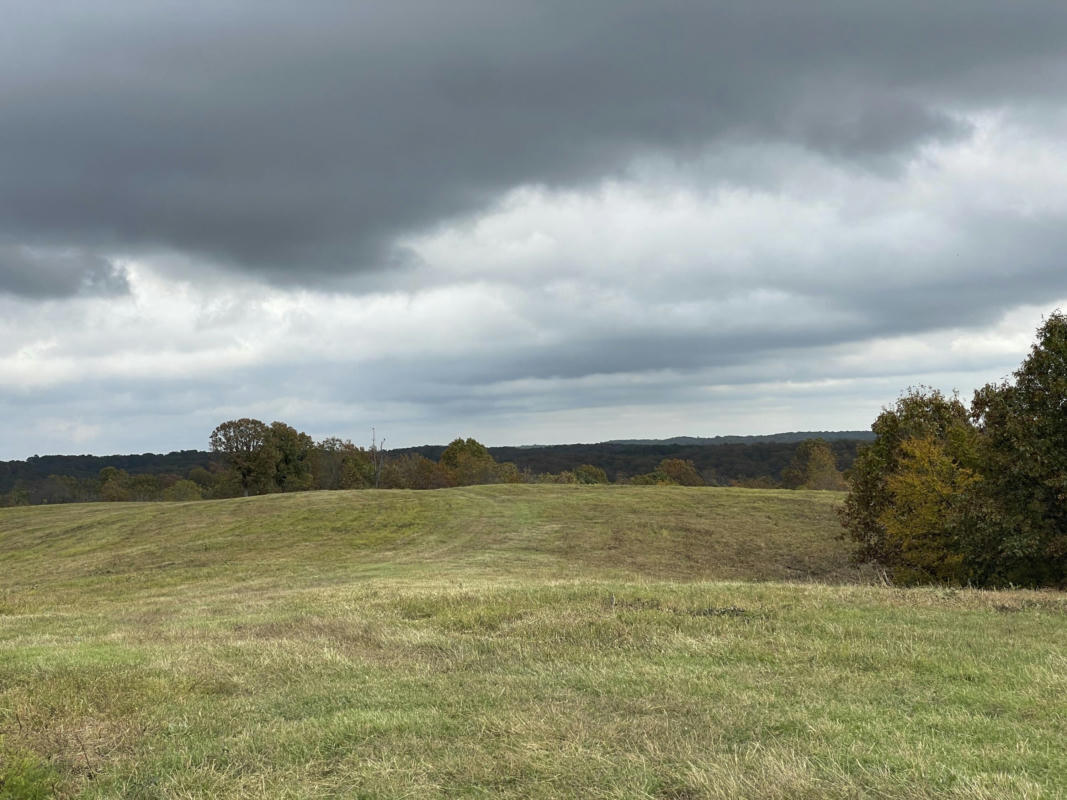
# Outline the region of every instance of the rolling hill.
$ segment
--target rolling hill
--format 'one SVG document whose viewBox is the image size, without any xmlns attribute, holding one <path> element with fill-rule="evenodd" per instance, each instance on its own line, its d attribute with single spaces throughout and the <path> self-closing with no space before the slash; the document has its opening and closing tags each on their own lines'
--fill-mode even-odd
<svg viewBox="0 0 1067 800">
<path fill-rule="evenodd" d="M 1058 797 L 1067 792 L 1067 757 L 1063 753 L 1067 600 L 1059 593 L 886 588 L 850 563 L 833 514 L 839 494 L 711 488 L 511 485 L 418 492 L 321 492 L 192 503 L 89 504 L 0 510 L 0 797 L 156 798 L 527 797 L 661 798 Z"/>
</svg>

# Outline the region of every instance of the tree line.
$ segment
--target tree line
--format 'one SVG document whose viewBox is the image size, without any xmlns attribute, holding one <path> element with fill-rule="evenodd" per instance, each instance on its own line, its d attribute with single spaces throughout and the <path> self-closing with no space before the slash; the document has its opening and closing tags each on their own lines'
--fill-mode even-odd
<svg viewBox="0 0 1067 800">
<path fill-rule="evenodd" d="M 728 485 L 756 488 L 842 488 L 841 472 L 854 460 L 858 442 L 810 440 L 802 443 L 761 442 L 750 444 L 694 445 L 634 445 L 630 444 L 568 445 L 521 448 L 488 448 L 473 439 L 458 439 L 448 445 L 386 451 L 378 441 L 365 448 L 334 436 L 317 441 L 283 422 L 266 423 L 248 418 L 224 422 L 208 437 L 212 450 L 110 457 L 78 456 L 44 456 L 20 462 L 0 462 L 0 505 L 25 505 L 62 502 L 196 500 L 301 490 L 387 488 L 430 489 L 481 483 L 509 482 Z"/>
<path fill-rule="evenodd" d="M 858 544 L 858 559 L 880 563 L 899 584 L 930 582 L 987 586 L 1063 586 L 1067 580 L 1067 317 L 1057 310 L 1039 327 L 1033 348 L 1011 378 L 976 390 L 969 409 L 957 396 L 926 388 L 911 389 L 878 416 L 872 427 L 877 438 L 860 453 L 851 471 L 849 491 L 840 515 L 850 538 Z"/>
</svg>

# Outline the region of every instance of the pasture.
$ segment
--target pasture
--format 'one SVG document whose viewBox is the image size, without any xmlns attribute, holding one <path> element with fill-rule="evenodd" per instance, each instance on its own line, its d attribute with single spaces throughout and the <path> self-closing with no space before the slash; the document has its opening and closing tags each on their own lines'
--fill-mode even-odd
<svg viewBox="0 0 1067 800">
<path fill-rule="evenodd" d="M 321 492 L 190 503 L 96 504 L 0 510 L 0 797 L 123 798 L 743 798 L 1054 798 L 1067 796 L 1067 595 L 1053 592 L 891 588 L 850 564 L 834 511 L 842 496 L 832 493 L 669 487 L 513 485 L 416 492 Z"/>
</svg>

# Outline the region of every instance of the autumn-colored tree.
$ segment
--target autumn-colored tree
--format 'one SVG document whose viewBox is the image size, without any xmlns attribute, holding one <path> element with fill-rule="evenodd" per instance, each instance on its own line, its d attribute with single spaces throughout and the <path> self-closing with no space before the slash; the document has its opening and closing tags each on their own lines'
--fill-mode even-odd
<svg viewBox="0 0 1067 800">
<path fill-rule="evenodd" d="M 1011 379 L 977 390 L 969 416 L 958 399 L 927 391 L 913 391 L 883 412 L 873 426 L 876 442 L 862 451 L 853 468 L 841 520 L 859 545 L 860 559 L 880 561 L 900 579 L 967 582 L 985 585 L 1062 585 L 1067 579 L 1067 317 L 1058 311 L 1043 322 L 1032 350 Z"/>
<path fill-rule="evenodd" d="M 573 470 L 574 482 L 582 484 L 604 484 L 608 483 L 607 473 L 601 468 L 593 465 L 583 464 L 577 467 Z"/>
<path fill-rule="evenodd" d="M 897 470 L 885 478 L 890 501 L 878 516 L 887 540 L 893 545 L 894 559 L 890 566 L 895 580 L 900 583 L 935 582 L 964 583 L 973 576 L 967 559 L 968 539 L 975 534 L 981 500 L 976 492 L 982 479 L 976 472 L 960 464 L 949 452 L 945 442 L 928 435 L 904 440 L 901 444 Z"/>
<path fill-rule="evenodd" d="M 457 438 L 451 442 L 442 454 L 439 464 L 448 471 L 454 486 L 500 483 L 513 483 L 521 481 L 521 474 L 515 465 L 509 463 L 501 464 L 497 463 L 484 445 L 472 438 Z"/>
<path fill-rule="evenodd" d="M 493 461 L 492 457 L 485 446 L 473 438 L 455 438 L 446 448 L 439 459 L 441 464 L 453 469 L 460 468 L 461 460 L 465 458 L 470 462 L 489 462 Z"/>
<path fill-rule="evenodd" d="M 661 461 L 656 471 L 661 473 L 669 479 L 674 484 L 686 486 L 701 486 L 705 485 L 704 479 L 691 461 L 677 458 L 669 458 Z"/>
<path fill-rule="evenodd" d="M 383 466 L 380 482 L 381 488 L 420 489 L 424 490 L 450 487 L 455 485 L 455 479 L 450 470 L 442 464 L 433 461 L 419 454 L 405 454 L 389 459 Z"/>
<path fill-rule="evenodd" d="M 128 486 L 129 476 L 126 471 L 109 466 L 102 469 L 99 474 L 100 484 L 100 495 L 102 500 L 113 502 L 126 501 L 132 500 L 132 496 Z"/>
<path fill-rule="evenodd" d="M 851 538 L 859 545 L 856 555 L 860 561 L 876 561 L 888 566 L 899 564 L 899 542 L 888 537 L 882 517 L 893 502 L 888 480 L 900 470 L 904 442 L 917 438 L 928 438 L 946 447 L 947 451 L 966 467 L 973 450 L 974 431 L 967 410 L 956 396 L 947 397 L 937 390 L 910 389 L 893 407 L 884 409 L 871 426 L 877 438 L 861 450 L 851 471 L 848 483 L 849 491 L 840 513 L 842 522 Z"/>
<path fill-rule="evenodd" d="M 704 479 L 696 469 L 692 461 L 675 458 L 662 459 L 654 472 L 634 476 L 628 480 L 631 485 L 672 485 L 701 486 L 705 485 Z"/>
<path fill-rule="evenodd" d="M 829 443 L 820 438 L 806 439 L 798 445 L 790 464 L 782 473 L 782 484 L 784 488 L 796 489 L 800 488 L 809 489 L 844 491 L 847 487 L 843 474 L 837 467 L 836 459 Z"/>
</svg>

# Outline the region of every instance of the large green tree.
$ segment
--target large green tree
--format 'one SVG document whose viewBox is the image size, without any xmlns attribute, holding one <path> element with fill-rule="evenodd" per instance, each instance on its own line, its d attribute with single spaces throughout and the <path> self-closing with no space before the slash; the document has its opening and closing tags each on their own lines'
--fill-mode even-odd
<svg viewBox="0 0 1067 800">
<path fill-rule="evenodd" d="M 1037 330 L 1037 340 L 1011 380 L 985 386 L 976 392 L 972 408 L 973 417 L 981 434 L 985 479 L 989 503 L 984 540 L 994 543 L 985 549 L 984 570 L 992 580 L 1029 584 L 1062 583 L 1067 577 L 1067 316 L 1058 311 L 1050 315 Z"/>
<path fill-rule="evenodd" d="M 244 497 L 255 491 L 268 491 L 273 483 L 278 456 L 274 450 L 270 426 L 257 419 L 242 418 L 221 423 L 210 435 L 210 446 L 212 451 L 221 455 L 237 476 Z"/>
<path fill-rule="evenodd" d="M 270 424 L 268 440 L 274 456 L 274 468 L 272 477 L 274 488 L 281 492 L 306 490 L 312 488 L 313 481 L 312 468 L 312 454 L 314 443 L 311 437 L 282 422 L 276 421 Z"/>
</svg>

